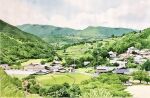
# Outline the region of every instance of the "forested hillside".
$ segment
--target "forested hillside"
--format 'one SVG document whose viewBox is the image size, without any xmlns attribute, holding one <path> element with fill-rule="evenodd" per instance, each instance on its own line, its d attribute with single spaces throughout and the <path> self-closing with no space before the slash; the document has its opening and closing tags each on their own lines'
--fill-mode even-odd
<svg viewBox="0 0 150 98">
<path fill-rule="evenodd" d="M 115 51 L 119 53 L 125 52 L 127 49 L 127 48 L 131 47 L 135 47 L 139 49 L 147 48 L 150 49 L 150 28 L 148 28 L 141 31 L 137 32 L 132 32 L 128 34 L 126 34 L 126 35 L 122 37 L 117 39 L 114 43 L 111 43 L 107 46 L 109 46 L 109 50 L 111 50 Z"/>
<path fill-rule="evenodd" d="M 117 54 L 120 54 L 126 52 L 129 47 L 135 47 L 139 49 L 150 49 L 150 28 L 148 28 L 143 30 L 135 32 L 131 32 L 121 37 L 115 37 L 106 39 L 99 41 L 90 42 L 84 43 L 80 43 L 68 46 L 69 47 L 62 49 L 64 50 L 58 50 L 58 52 L 57 52 L 60 56 L 60 57 L 64 58 L 66 62 L 70 64 L 74 62 L 74 58 L 76 60 L 76 64 L 80 67 L 83 66 L 83 62 L 86 61 L 91 61 L 91 66 L 98 64 L 100 65 L 108 63 L 105 61 L 107 61 L 106 57 L 108 57 L 108 52 L 111 51 L 117 52 Z"/>
<path fill-rule="evenodd" d="M 55 43 L 56 45 L 56 43 L 61 45 L 68 44 L 78 43 L 84 41 L 88 41 L 99 40 L 101 39 L 110 37 L 114 35 L 115 36 L 120 36 L 122 35 L 130 32 L 134 30 L 130 29 L 124 28 L 118 28 L 102 27 L 91 27 L 91 26 L 86 28 L 82 30 L 77 30 L 68 28 L 64 28 L 58 27 L 47 25 L 38 25 L 24 24 L 26 25 L 21 25 L 17 27 L 20 28 L 22 30 L 30 33 L 36 35 L 40 37 L 47 42 L 54 44 Z"/>
<path fill-rule="evenodd" d="M 0 96 L 1 98 L 6 97 L 11 97 L 15 98 L 20 97 L 24 97 L 24 93 L 23 93 L 21 81 L 20 81 L 16 78 L 12 78 L 6 74 L 2 68 L 0 68 Z"/>
<path fill-rule="evenodd" d="M 4 22 L 5 21 L 0 20 L 0 52 L 1 55 L 0 56 L 1 63 L 6 63 L 11 64 L 18 63 L 17 61 L 21 59 L 37 58 L 41 58 L 50 57 L 52 56 L 51 51 L 52 50 L 50 46 L 45 42 L 38 37 L 37 37 L 33 35 L 20 30 L 14 26 L 11 25 Z"/>
</svg>

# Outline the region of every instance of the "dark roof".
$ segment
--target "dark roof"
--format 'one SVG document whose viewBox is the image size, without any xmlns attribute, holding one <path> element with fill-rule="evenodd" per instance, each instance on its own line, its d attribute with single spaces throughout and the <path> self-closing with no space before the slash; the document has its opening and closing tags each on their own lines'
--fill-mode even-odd
<svg viewBox="0 0 150 98">
<path fill-rule="evenodd" d="M 125 68 L 121 68 L 114 70 L 114 73 L 121 74 L 125 74 L 129 72 L 129 70 Z"/>
</svg>

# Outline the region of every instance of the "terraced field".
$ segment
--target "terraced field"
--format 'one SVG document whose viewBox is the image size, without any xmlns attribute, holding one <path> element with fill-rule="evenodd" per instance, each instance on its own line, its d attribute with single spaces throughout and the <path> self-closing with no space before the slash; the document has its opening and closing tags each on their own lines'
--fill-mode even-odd
<svg viewBox="0 0 150 98">
<path fill-rule="evenodd" d="M 77 73 L 63 73 L 65 74 L 62 73 L 60 74 L 50 74 L 38 76 L 36 78 L 39 83 L 43 86 L 48 86 L 54 84 L 62 84 L 66 82 L 66 83 L 73 84 L 79 84 L 83 81 L 91 78 L 91 76 Z"/>
</svg>

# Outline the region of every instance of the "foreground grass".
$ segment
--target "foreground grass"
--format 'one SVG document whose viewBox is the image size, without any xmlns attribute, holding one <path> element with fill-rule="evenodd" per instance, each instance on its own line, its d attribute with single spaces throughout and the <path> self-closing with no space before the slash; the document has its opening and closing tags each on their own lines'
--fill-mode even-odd
<svg viewBox="0 0 150 98">
<path fill-rule="evenodd" d="M 66 83 L 73 84 L 79 84 L 83 81 L 91 78 L 91 76 L 77 73 L 63 73 L 65 74 L 62 73 L 60 74 L 50 74 L 38 76 L 36 78 L 39 83 L 43 86 L 47 86 L 55 84 L 62 84 L 66 82 Z"/>
<path fill-rule="evenodd" d="M 2 97 L 7 98 L 11 98 L 24 97 L 24 92 L 17 87 L 14 83 L 15 80 L 9 76 L 4 72 L 5 71 L 0 68 L 0 98 L 4 98 Z"/>
</svg>

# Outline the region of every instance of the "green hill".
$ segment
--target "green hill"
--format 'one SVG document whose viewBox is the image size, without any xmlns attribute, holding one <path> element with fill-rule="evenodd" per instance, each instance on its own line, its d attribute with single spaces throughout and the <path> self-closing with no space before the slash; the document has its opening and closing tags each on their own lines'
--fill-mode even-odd
<svg viewBox="0 0 150 98">
<path fill-rule="evenodd" d="M 0 69 L 0 96 L 1 98 L 8 97 L 10 98 L 11 97 L 15 98 L 20 97 L 24 97 L 24 95 L 23 91 L 19 89 L 19 87 L 15 84 L 16 80 L 7 75 L 4 71 L 4 69 L 3 71 L 1 67 Z"/>
<path fill-rule="evenodd" d="M 52 43 L 58 43 L 62 45 L 66 44 L 70 44 L 77 43 L 83 41 L 88 41 L 99 40 L 105 38 L 111 37 L 113 35 L 118 36 L 122 36 L 120 35 L 125 34 L 129 32 L 133 31 L 133 29 L 122 28 L 118 28 L 102 27 L 91 27 L 91 26 L 87 28 L 82 30 L 77 30 L 68 28 L 54 27 L 56 26 L 46 25 L 41 25 L 33 24 L 35 25 L 28 24 L 24 24 L 26 25 L 21 25 L 17 27 L 22 30 L 38 36 L 47 42 Z"/>
<path fill-rule="evenodd" d="M 16 27 L 9 24 L 1 20 L 0 21 L 0 53 L 1 54 L 0 57 L 1 63 L 7 63 L 9 64 L 16 63 L 16 61 L 21 59 L 36 58 L 43 58 L 47 57 L 52 56 L 51 53 L 51 47 L 45 42 L 38 37 L 37 37 L 34 35 L 27 33 L 23 31 L 22 31 Z"/>
<path fill-rule="evenodd" d="M 137 32 L 133 32 L 125 35 L 125 36 L 122 37 L 117 39 L 114 43 L 108 45 L 110 50 L 117 51 L 115 52 L 121 53 L 126 51 L 127 49 L 128 48 L 133 46 L 139 49 L 143 49 L 146 48 L 150 49 L 150 28 L 146 28 L 148 29 L 145 29 L 141 31 Z"/>
<path fill-rule="evenodd" d="M 115 51 L 119 54 L 125 52 L 126 52 L 129 47 L 135 47 L 139 49 L 150 49 L 150 28 L 148 28 L 146 29 L 141 31 L 135 32 L 131 32 L 120 37 L 110 38 L 98 41 L 84 43 L 80 43 L 78 44 L 72 45 L 68 47 L 63 50 L 62 48 L 62 50 L 58 50 L 57 52 L 61 57 L 65 59 L 66 58 L 71 58 L 72 60 L 76 59 L 76 64 L 80 58 L 82 59 L 84 58 L 86 60 L 90 58 L 96 59 L 95 58 L 93 55 L 92 57 L 93 51 L 98 51 L 102 52 L 103 49 L 105 54 L 105 52 L 107 52 L 111 51 Z M 65 53 L 64 51 L 65 49 Z"/>
</svg>

